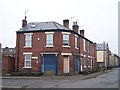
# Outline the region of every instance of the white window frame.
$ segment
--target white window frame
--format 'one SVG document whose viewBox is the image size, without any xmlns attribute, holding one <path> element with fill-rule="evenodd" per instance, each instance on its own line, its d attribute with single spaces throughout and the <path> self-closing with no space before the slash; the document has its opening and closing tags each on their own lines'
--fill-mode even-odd
<svg viewBox="0 0 120 90">
<path fill-rule="evenodd" d="M 32 57 L 31 55 L 33 54 L 29 53 L 27 54 L 24 54 L 24 67 L 22 68 L 33 68 L 31 67 L 32 63 L 31 65 Z M 27 57 L 28 54 L 30 56 L 30 59 L 28 60 L 26 59 Z M 30 62 L 30 66 L 27 66 L 27 62 Z"/>
<path fill-rule="evenodd" d="M 90 42 L 88 40 L 88 52 L 90 52 Z"/>
<path fill-rule="evenodd" d="M 88 66 L 90 69 L 91 65 L 91 58 L 88 58 Z"/>
<path fill-rule="evenodd" d="M 75 35 L 75 48 L 78 49 L 78 36 Z"/>
<path fill-rule="evenodd" d="M 91 71 L 93 66 L 93 61 L 92 58 L 90 63 L 91 67 Z"/>
<path fill-rule="evenodd" d="M 65 34 L 65 32 L 63 35 L 63 47 L 70 47 L 69 43 L 70 45 L 70 38 L 69 34 Z M 68 37 L 68 39 L 66 39 L 64 38 L 65 36 L 64 35 L 67 35 Z M 68 45 L 65 45 L 65 40 L 66 40 Z"/>
<path fill-rule="evenodd" d="M 84 38 L 83 41 L 84 51 L 86 51 L 86 40 Z"/>
<path fill-rule="evenodd" d="M 92 52 L 93 52 L 94 55 L 94 46 L 92 46 L 93 48 Z"/>
<path fill-rule="evenodd" d="M 83 60 L 84 60 L 84 67 L 85 69 L 87 65 L 87 61 L 85 56 Z"/>
<path fill-rule="evenodd" d="M 54 47 L 53 44 L 54 34 L 53 36 L 54 32 L 45 32 L 46 36 L 46 46 L 44 47 Z M 52 36 L 47 36 L 50 35 Z M 52 38 L 49 38 L 50 37 Z M 51 39 L 51 40 L 50 41 L 50 39 Z M 50 44 L 50 42 L 51 42 L 51 43 Z"/>
<path fill-rule="evenodd" d="M 33 33 L 26 33 L 24 34 L 25 36 L 25 47 L 24 45 L 25 49 L 27 47 L 32 47 L 32 37 Z M 30 35 L 30 39 L 27 39 L 27 35 Z M 27 45 L 28 42 L 31 43 Z"/>
</svg>

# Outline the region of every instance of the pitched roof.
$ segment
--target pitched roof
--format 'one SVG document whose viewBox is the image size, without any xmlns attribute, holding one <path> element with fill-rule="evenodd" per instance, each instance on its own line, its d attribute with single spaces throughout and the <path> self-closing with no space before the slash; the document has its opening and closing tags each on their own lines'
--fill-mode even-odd
<svg viewBox="0 0 120 90">
<path fill-rule="evenodd" d="M 57 30 L 61 31 L 59 30 L 63 31 L 74 32 L 74 30 L 72 30 L 68 28 L 67 28 L 60 24 L 56 22 L 52 21 L 50 22 L 32 22 L 28 23 L 25 27 L 23 27 L 17 31 L 17 33 L 21 33 L 30 32 L 45 31 L 49 31 L 53 30 L 51 31 L 56 30 L 57 32 Z M 93 42 L 83 36 L 82 36 L 79 34 L 75 32 L 77 34 L 81 37 L 87 40 L 88 42 L 89 40 L 92 44 Z"/>
<path fill-rule="evenodd" d="M 105 50 L 108 48 L 108 44 L 104 43 L 106 44 L 102 43 L 97 43 L 96 48 L 96 50 L 100 51 Z"/>
<path fill-rule="evenodd" d="M 22 28 L 18 30 L 20 31 L 16 31 L 18 32 L 31 31 L 36 31 L 49 30 L 54 30 L 52 29 L 57 30 L 59 29 L 64 30 L 62 29 L 67 30 L 71 30 L 67 28 L 56 22 L 31 22 L 27 24 L 28 25 Z"/>
</svg>

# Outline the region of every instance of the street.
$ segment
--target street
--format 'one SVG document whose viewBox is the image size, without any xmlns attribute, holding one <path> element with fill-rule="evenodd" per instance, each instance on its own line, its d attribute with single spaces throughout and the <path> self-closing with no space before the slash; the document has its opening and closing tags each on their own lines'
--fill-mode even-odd
<svg viewBox="0 0 120 90">
<path fill-rule="evenodd" d="M 3 78 L 2 81 L 2 87 L 5 88 L 118 88 L 118 69 L 120 69 L 120 68 L 115 68 L 117 69 L 114 69 L 107 73 L 102 74 L 96 77 L 83 78 L 82 79 L 80 75 L 72 76 L 65 76 L 67 77 L 63 76 L 61 79 L 61 77 L 57 79 L 53 78 L 50 79 L 50 77 L 41 77 L 31 78 L 33 77 L 29 78 L 30 77 L 24 78 Z"/>
</svg>

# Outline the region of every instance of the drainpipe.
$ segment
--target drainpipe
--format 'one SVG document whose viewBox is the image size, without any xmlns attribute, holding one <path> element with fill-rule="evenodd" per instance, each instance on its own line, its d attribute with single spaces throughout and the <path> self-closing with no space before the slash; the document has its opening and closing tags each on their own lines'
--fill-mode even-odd
<svg viewBox="0 0 120 90">
<path fill-rule="evenodd" d="M 17 41 L 18 45 L 18 46 L 17 49 L 18 47 L 17 56 L 17 70 L 16 70 L 18 73 L 19 69 L 19 47 L 20 37 L 18 33 L 17 34 L 18 38 L 17 39 L 18 43 Z"/>
<path fill-rule="evenodd" d="M 79 51 L 79 73 L 81 70 L 81 56 L 80 49 L 81 51 L 80 44 L 80 39 L 81 41 L 80 36 L 78 39 L 79 43 L 78 41 Z"/>
</svg>

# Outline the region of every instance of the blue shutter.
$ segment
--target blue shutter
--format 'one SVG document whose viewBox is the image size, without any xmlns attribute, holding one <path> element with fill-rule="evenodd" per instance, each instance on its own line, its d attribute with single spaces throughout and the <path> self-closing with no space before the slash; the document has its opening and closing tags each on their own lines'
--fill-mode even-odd
<svg viewBox="0 0 120 90">
<path fill-rule="evenodd" d="M 54 71 L 56 75 L 57 73 L 57 56 L 54 55 L 56 54 L 45 54 L 44 56 L 43 54 L 42 61 L 42 69 L 43 73 L 45 71 Z"/>
<path fill-rule="evenodd" d="M 79 56 L 74 56 L 74 71 L 76 75 L 79 71 L 79 64 L 80 66 L 79 60 Z"/>
</svg>

